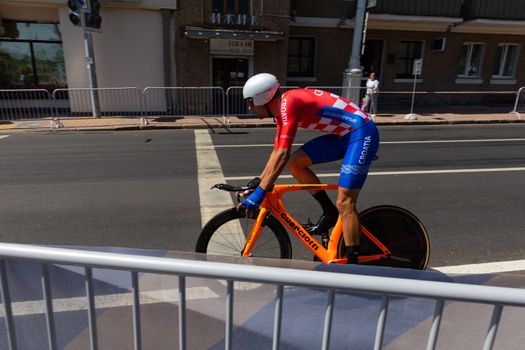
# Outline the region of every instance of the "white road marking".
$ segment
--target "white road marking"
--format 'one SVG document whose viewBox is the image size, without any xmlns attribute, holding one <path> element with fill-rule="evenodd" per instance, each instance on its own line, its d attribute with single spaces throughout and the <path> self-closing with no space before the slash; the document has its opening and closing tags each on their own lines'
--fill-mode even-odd
<svg viewBox="0 0 525 350">
<path fill-rule="evenodd" d="M 195 130 L 195 139 L 197 160 L 199 193 L 201 212 L 201 222 L 203 227 L 215 214 L 221 211 L 230 208 L 234 206 L 231 196 L 227 192 L 218 190 L 211 190 L 212 186 L 218 183 L 226 183 L 221 166 L 208 130 Z"/>
<path fill-rule="evenodd" d="M 472 143 L 495 142 L 512 142 L 525 141 L 525 138 L 509 138 L 507 139 L 474 139 L 452 140 L 418 140 L 408 141 L 410 140 L 402 141 L 381 141 L 381 145 L 394 144 L 428 144 L 451 143 Z M 216 148 L 236 148 L 259 147 L 273 147 L 273 144 L 236 144 L 232 145 L 219 145 L 213 146 Z M 303 143 L 294 143 L 293 146 L 301 146 Z"/>
<path fill-rule="evenodd" d="M 443 273 L 458 274 L 482 274 L 501 273 L 517 271 L 521 271 L 525 270 L 525 260 L 517 260 L 513 261 L 506 261 L 486 263 L 474 264 L 470 264 L 453 266 L 435 267 L 431 267 L 430 269 L 439 271 Z"/>
<path fill-rule="evenodd" d="M 148 291 L 140 292 L 140 304 L 144 305 L 162 303 L 175 303 L 179 301 L 179 293 L 178 289 L 164 289 L 166 290 Z M 118 307 L 131 306 L 133 301 L 131 293 L 118 293 L 120 294 L 100 295 L 95 297 L 95 308 L 100 309 Z M 71 298 L 59 298 L 53 299 L 53 312 L 66 312 L 87 310 L 88 306 L 86 297 L 73 297 Z M 16 302 L 12 303 L 13 316 L 19 316 L 43 314 L 46 312 L 43 300 L 31 300 L 33 301 Z M 221 297 L 206 287 L 194 287 L 186 289 L 186 300 L 191 300 L 218 298 Z M 4 317 L 4 309 L 0 308 L 0 317 Z"/>
<path fill-rule="evenodd" d="M 232 208 L 234 205 L 230 193 L 220 190 L 211 190 L 212 186 L 218 183 L 226 183 L 221 166 L 210 136 L 208 130 L 195 130 L 195 138 L 197 159 L 199 192 L 201 212 L 201 222 L 203 227 L 213 216 L 224 210 Z M 208 243 L 208 251 L 218 255 L 226 255 L 230 256 L 239 254 L 238 246 L 241 247 L 244 243 L 245 237 L 239 220 L 233 220 L 217 229 L 213 240 Z M 243 289 L 242 282 L 235 286 Z M 232 246 L 232 241 L 239 244 L 236 246 Z"/>
<path fill-rule="evenodd" d="M 6 138 L 10 136 L 11 135 L 0 135 L 0 139 Z"/>
<path fill-rule="evenodd" d="M 512 167 L 508 168 L 484 168 L 462 169 L 454 169 L 432 170 L 423 170 L 401 171 L 369 172 L 368 176 L 380 176 L 403 175 L 411 175 L 434 174 L 443 174 L 466 173 L 474 173 L 497 172 L 502 172 L 525 171 L 525 167 Z M 227 181 L 244 180 L 252 179 L 254 175 L 249 176 L 245 176 L 227 177 L 223 178 Z M 330 177 L 339 177 L 341 173 L 320 173 L 316 175 L 321 178 Z M 293 177 L 290 175 L 282 175 L 278 178 L 283 179 L 288 179 Z"/>
</svg>

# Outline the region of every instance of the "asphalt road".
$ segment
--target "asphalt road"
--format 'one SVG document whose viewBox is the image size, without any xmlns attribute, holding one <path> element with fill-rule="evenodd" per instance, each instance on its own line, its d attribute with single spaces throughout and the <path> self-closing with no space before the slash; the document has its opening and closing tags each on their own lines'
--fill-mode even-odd
<svg viewBox="0 0 525 350">
<path fill-rule="evenodd" d="M 6 242 L 100 246 L 113 246 L 192 251 L 201 227 L 201 199 L 199 195 L 199 176 L 194 130 L 42 133 L 17 133 L 0 139 L 0 241 Z M 425 224 L 431 239 L 431 266 L 441 266 L 525 259 L 525 125 L 499 124 L 494 125 L 398 126 L 380 128 L 382 142 L 379 155 L 360 197 L 359 209 L 381 204 L 399 205 L 415 213 Z M 220 130 L 210 134 L 221 169 L 229 183 L 243 183 L 262 169 L 270 152 L 274 132 L 272 128 Z M 316 220 L 320 212 L 315 203 L 305 194 L 291 195 L 287 203 L 292 213 L 302 218 Z M 326 182 L 336 182 L 339 165 L 335 163 L 315 167 Z M 301 143 L 317 134 L 301 131 L 295 143 Z M 311 257 L 294 244 L 295 257 L 306 259 Z M 282 182 L 292 181 L 284 176 Z"/>
</svg>

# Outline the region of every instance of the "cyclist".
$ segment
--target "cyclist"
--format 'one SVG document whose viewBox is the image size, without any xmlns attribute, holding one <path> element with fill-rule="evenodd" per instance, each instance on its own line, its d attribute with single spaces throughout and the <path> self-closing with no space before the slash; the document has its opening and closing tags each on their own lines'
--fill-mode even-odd
<svg viewBox="0 0 525 350">
<path fill-rule="evenodd" d="M 356 208 L 356 201 L 367 176 L 370 164 L 376 154 L 379 143 L 379 134 L 374 122 L 368 115 L 351 102 L 334 94 L 320 90 L 306 89 L 295 89 L 279 94 L 280 85 L 274 74 L 262 73 L 250 78 L 243 87 L 243 96 L 250 110 L 254 111 L 260 118 L 272 117 L 277 127 L 273 150 L 265 167 L 255 184 L 255 190 L 239 204 L 238 209 L 244 208 L 248 216 L 253 215 L 258 208 L 285 166 L 286 166 L 297 181 L 304 184 L 320 183 L 319 179 L 310 168 L 311 165 L 339 160 L 343 159 L 338 185 L 338 193 L 336 207 L 332 202 L 324 190 L 310 192 L 321 205 L 323 212 L 312 233 L 322 233 L 334 226 L 340 213 L 342 219 L 344 239 L 349 263 L 357 263 L 359 254 L 359 220 Z M 326 132 L 329 134 L 312 139 L 291 154 L 291 149 L 298 127 Z"/>
</svg>

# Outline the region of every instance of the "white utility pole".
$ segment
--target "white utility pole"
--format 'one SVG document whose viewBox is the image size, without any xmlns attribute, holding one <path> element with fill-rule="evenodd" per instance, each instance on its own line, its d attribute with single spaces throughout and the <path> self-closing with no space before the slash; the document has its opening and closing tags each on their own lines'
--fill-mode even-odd
<svg viewBox="0 0 525 350">
<path fill-rule="evenodd" d="M 362 72 L 360 60 L 361 47 L 363 31 L 363 26 L 367 0 L 357 0 L 353 36 L 352 49 L 351 54 L 347 68 L 343 74 L 343 81 L 344 91 L 343 96 L 358 105 L 359 105 Z"/>
</svg>

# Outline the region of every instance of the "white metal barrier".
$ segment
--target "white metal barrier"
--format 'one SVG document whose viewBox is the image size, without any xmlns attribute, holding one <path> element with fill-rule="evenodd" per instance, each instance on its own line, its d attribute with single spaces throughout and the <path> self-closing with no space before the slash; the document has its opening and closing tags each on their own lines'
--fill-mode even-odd
<svg viewBox="0 0 525 350">
<path fill-rule="evenodd" d="M 99 88 L 95 89 L 83 88 L 59 89 L 54 90 L 52 95 L 54 100 L 63 102 L 60 106 L 56 108 L 56 114 L 60 117 L 88 117 L 93 115 L 92 102 L 92 93 L 96 93 L 100 109 L 100 116 L 140 116 L 143 114 L 142 97 L 140 89 L 133 87 L 120 87 L 118 88 Z"/>
<path fill-rule="evenodd" d="M 235 87 L 229 87 L 226 91 L 226 99 L 227 103 L 226 116 L 254 116 L 256 115 L 248 110 L 246 104 L 242 95 L 243 86 L 237 86 Z M 289 90 L 300 88 L 297 86 L 281 86 L 279 90 L 283 93 Z"/>
<path fill-rule="evenodd" d="M 143 92 L 145 114 L 149 117 L 172 117 L 195 116 L 224 116 L 225 104 L 224 97 L 224 90 L 220 87 L 146 87 Z"/>
<path fill-rule="evenodd" d="M 141 122 L 146 122 L 146 117 L 153 118 L 196 116 L 222 116 L 226 124 L 228 116 L 254 116 L 247 109 L 242 96 L 242 87 L 230 87 L 225 91 L 220 87 L 147 87 L 142 91 L 135 87 L 121 87 L 123 88 L 73 89 L 57 89 L 51 94 L 45 89 L 27 90 L 0 90 L 0 120 L 11 120 L 53 117 L 84 117 L 93 116 L 93 100 L 97 98 L 101 116 L 121 117 L 142 117 Z M 517 91 L 504 91 L 415 91 L 416 112 L 427 113 L 485 113 L 487 104 L 493 106 L 489 111 L 497 113 L 507 113 L 510 104 L 514 103 L 513 112 L 521 119 L 521 113 L 525 113 L 525 87 Z M 381 114 L 403 114 L 408 112 L 413 91 L 380 91 L 378 103 Z M 342 96 L 347 95 L 350 88 L 340 86 L 310 86 L 311 89 L 321 89 Z M 299 88 L 295 86 L 281 86 L 282 91 Z M 366 88 L 351 88 L 361 90 L 360 97 L 364 95 Z M 362 101 L 351 101 L 360 106 Z"/>
<path fill-rule="evenodd" d="M 7 90 L 0 90 L 0 120 L 9 120 L 30 119 L 52 117 L 55 112 L 53 101 L 51 99 L 51 95 L 48 90 L 42 89 L 11 89 Z"/>
<path fill-rule="evenodd" d="M 515 102 L 513 110 L 509 112 L 517 115 L 518 119 L 522 119 L 521 117 L 521 113 L 525 113 L 525 87 L 521 87 L 518 91 L 517 93 Z"/>
<path fill-rule="evenodd" d="M 282 315 L 283 286 L 296 286 L 312 288 L 326 291 L 328 301 L 325 308 L 324 323 L 322 349 L 329 349 L 335 294 L 343 292 L 356 292 L 383 295 L 375 335 L 375 349 L 381 349 L 388 311 L 390 298 L 396 296 L 435 299 L 435 312 L 428 336 L 427 349 L 435 349 L 439 332 L 444 303 L 449 300 L 494 305 L 492 315 L 484 341 L 484 350 L 492 350 L 504 306 L 525 307 L 525 293 L 520 289 L 393 278 L 343 274 L 327 272 L 274 268 L 270 267 L 141 256 L 45 247 L 28 245 L 0 243 L 0 288 L 4 310 L 7 337 L 10 350 L 16 349 L 16 327 L 12 310 L 9 283 L 6 271 L 6 260 L 29 261 L 42 264 L 42 292 L 46 315 L 46 324 L 50 349 L 54 349 L 56 333 L 53 315 L 53 305 L 49 279 L 48 264 L 74 265 L 85 267 L 85 280 L 91 347 L 96 350 L 98 342 L 96 327 L 92 269 L 96 268 L 129 271 L 132 289 L 133 323 L 135 349 L 141 349 L 140 306 L 138 272 L 175 275 L 179 275 L 179 349 L 186 349 L 186 306 L 185 285 L 186 277 L 195 277 L 227 280 L 225 340 L 226 349 L 232 349 L 232 325 L 234 305 L 234 282 L 245 281 L 277 285 L 273 330 L 273 349 L 278 349 L 281 342 L 280 335 Z"/>
<path fill-rule="evenodd" d="M 339 96 L 347 96 L 351 90 L 361 90 L 360 94 L 362 97 L 366 91 L 366 87 L 355 87 L 333 86 L 308 86 L 307 89 L 317 89 L 329 92 Z M 356 105 L 360 105 L 359 101 L 353 101 Z"/>
</svg>

